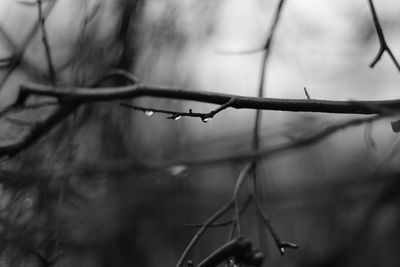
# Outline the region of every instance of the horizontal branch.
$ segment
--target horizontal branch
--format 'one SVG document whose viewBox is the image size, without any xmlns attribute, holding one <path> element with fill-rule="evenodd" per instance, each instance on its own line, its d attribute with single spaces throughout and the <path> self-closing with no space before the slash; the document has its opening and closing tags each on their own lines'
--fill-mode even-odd
<svg viewBox="0 0 400 267">
<path fill-rule="evenodd" d="M 396 110 L 400 110 L 400 99 L 375 101 L 339 101 L 308 99 L 291 99 L 251 97 L 203 91 L 189 91 L 177 88 L 173 88 L 157 86 L 149 86 L 138 84 L 116 87 L 87 88 L 81 87 L 57 87 L 35 83 L 26 83 L 21 86 L 20 97 L 25 97 L 29 95 L 56 97 L 61 102 L 77 102 L 81 103 L 90 102 L 108 101 L 120 99 L 130 99 L 142 97 L 147 97 L 166 98 L 179 100 L 192 101 L 221 105 L 223 105 L 233 99 L 236 101 L 229 106 L 238 109 L 248 109 L 269 110 L 299 112 L 314 112 L 327 113 L 350 114 L 378 114 L 380 109 Z"/>
</svg>

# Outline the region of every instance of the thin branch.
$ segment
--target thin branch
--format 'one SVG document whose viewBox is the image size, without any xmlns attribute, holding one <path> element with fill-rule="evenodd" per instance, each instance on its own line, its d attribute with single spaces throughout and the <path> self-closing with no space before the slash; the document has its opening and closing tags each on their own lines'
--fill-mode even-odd
<svg viewBox="0 0 400 267">
<path fill-rule="evenodd" d="M 365 118 L 358 118 L 328 126 L 313 134 L 302 137 L 290 142 L 267 148 L 256 150 L 258 151 L 251 151 L 234 155 L 230 154 L 222 156 L 193 159 L 178 160 L 173 162 L 167 163 L 165 165 L 161 164 L 160 166 L 166 166 L 180 164 L 187 166 L 215 165 L 219 164 L 236 162 L 251 161 L 259 159 L 266 159 L 291 150 L 306 147 L 319 142 L 339 131 L 347 128 L 356 126 L 375 121 L 386 117 L 382 115 L 376 115 Z"/>
<path fill-rule="evenodd" d="M 273 21 L 270 28 L 268 37 L 265 44 L 264 49 L 261 65 L 258 92 L 258 97 L 264 97 L 264 92 L 266 80 L 266 73 L 268 62 L 271 52 L 272 48 L 272 44 L 282 12 L 285 0 L 280 0 L 276 8 L 274 15 Z M 251 148 L 256 152 L 259 148 L 259 139 L 262 117 L 262 112 L 259 108 L 256 112 L 254 120 L 254 126 L 252 135 L 252 139 Z M 259 194 L 262 198 L 262 193 L 261 189 L 257 184 L 257 166 L 255 160 L 253 167 L 251 171 L 252 176 L 250 180 L 252 193 L 257 199 Z M 261 232 L 261 223 L 260 218 L 257 218 L 257 223 L 258 231 Z M 260 245 L 261 243 L 261 239 L 259 239 Z"/>
<path fill-rule="evenodd" d="M 218 113 L 230 107 L 236 102 L 236 98 L 231 98 L 228 102 L 222 105 L 216 109 L 211 111 L 207 113 L 194 113 L 190 108 L 189 112 L 179 112 L 161 109 L 150 108 L 140 107 L 130 104 L 126 103 L 120 103 L 121 106 L 145 112 L 146 115 L 151 116 L 155 113 L 160 113 L 167 114 L 171 115 L 166 119 L 171 119 L 176 120 L 180 119 L 182 117 L 196 117 L 200 118 L 203 122 L 207 123 L 208 122 Z"/>
<path fill-rule="evenodd" d="M 15 113 L 24 112 L 28 110 L 33 110 L 51 106 L 55 106 L 60 104 L 60 103 L 53 101 L 45 101 L 47 102 L 42 102 L 33 104 L 29 104 L 20 106 L 12 106 L 1 111 L 0 112 L 0 117 L 2 117 L 6 115 L 15 114 Z"/>
<path fill-rule="evenodd" d="M 230 209 L 231 209 L 234 203 L 234 198 L 232 198 L 226 203 L 204 222 L 202 226 L 196 233 L 190 242 L 186 247 L 176 265 L 176 267 L 182 267 L 188 255 L 200 238 L 208 228 L 211 224 L 224 214 Z"/>
<path fill-rule="evenodd" d="M 239 212 L 240 216 L 241 215 L 245 212 L 251 203 L 252 201 L 253 196 L 251 195 L 249 195 L 244 202 L 244 203 L 240 209 Z M 212 224 L 208 227 L 223 227 L 231 225 L 234 222 L 235 218 L 232 218 L 232 219 L 225 221 L 217 223 Z M 184 226 L 194 228 L 199 228 L 203 225 L 201 224 L 193 224 L 185 223 Z"/>
<path fill-rule="evenodd" d="M 211 156 L 180 159 L 176 159 L 167 161 L 142 161 L 122 160 L 114 161 L 112 160 L 104 162 L 101 165 L 82 162 L 82 163 L 71 166 L 71 169 L 81 170 L 109 171 L 107 172 L 120 171 L 121 169 L 132 168 L 129 166 L 134 166 L 154 170 L 161 170 L 170 168 L 176 166 L 197 167 L 214 165 L 229 164 L 241 162 L 251 162 L 260 159 L 268 159 L 290 151 L 296 149 L 300 149 L 320 142 L 341 130 L 351 127 L 353 127 L 372 122 L 386 117 L 386 115 L 377 115 L 364 118 L 357 118 L 334 124 L 326 127 L 318 131 L 313 134 L 298 138 L 291 141 L 271 147 L 260 149 L 257 151 L 252 151 L 235 154 L 230 153 L 225 155 L 210 157 Z"/>
<path fill-rule="evenodd" d="M 187 256 L 191 250 L 200 238 L 204 232 L 208 229 L 211 224 L 221 216 L 227 212 L 233 205 L 236 211 L 235 216 L 234 222 L 235 221 L 238 228 L 239 236 L 240 236 L 239 212 L 238 205 L 237 201 L 239 192 L 242 184 L 248 172 L 252 165 L 253 164 L 246 164 L 241 171 L 236 181 L 232 198 L 222 207 L 218 210 L 208 219 L 203 224 L 192 239 L 185 249 L 180 258 L 176 266 L 178 267 L 182 266 Z"/>
<path fill-rule="evenodd" d="M 33 67 L 24 59 L 24 54 L 27 48 L 32 42 L 32 40 L 40 28 L 41 23 L 38 20 L 32 27 L 28 34 L 22 42 L 22 45 L 18 46 L 15 44 L 5 30 L 0 26 L 0 31 L 5 38 L 8 43 L 8 45 L 12 48 L 13 52 L 13 62 L 4 75 L 0 81 L 0 91 L 4 85 L 7 81 L 11 74 L 15 71 L 18 66 L 29 66 L 31 71 L 37 69 Z M 51 12 L 56 4 L 57 0 L 51 0 L 46 6 L 43 10 L 43 17 L 46 18 Z"/>
<path fill-rule="evenodd" d="M 374 25 L 378 36 L 380 46 L 377 54 L 370 64 L 370 66 L 372 69 L 381 58 L 384 52 L 387 52 L 389 56 L 392 60 L 396 67 L 399 72 L 400 70 L 400 65 L 399 63 L 392 52 L 387 43 L 380 23 L 377 14 L 375 7 L 373 3 L 373 0 L 368 0 L 373 20 Z"/>
<path fill-rule="evenodd" d="M 234 202 L 234 218 L 232 226 L 232 230 L 230 235 L 230 239 L 234 238 L 233 237 L 233 231 L 236 227 L 236 232 L 238 237 L 241 237 L 241 229 L 240 218 L 239 197 L 239 192 L 245 178 L 248 177 L 249 172 L 253 166 L 253 163 L 248 163 L 241 170 L 236 182 L 233 194 Z"/>
<path fill-rule="evenodd" d="M 28 148 L 37 142 L 40 138 L 51 130 L 74 112 L 79 106 L 83 102 L 77 101 L 66 103 L 61 103 L 59 107 L 48 117 L 43 121 L 34 124 L 31 128 L 28 134 L 25 135 L 22 139 L 15 143 L 0 146 L 0 157 L 9 159 L 15 156 L 24 150 Z M 2 112 L 2 115 L 9 113 L 14 109 L 22 109 L 27 107 L 24 102 L 29 95 L 22 94 L 17 101 L 17 105 L 9 107 L 9 108 Z M 94 83 L 93 86 L 98 86 L 110 75 L 107 75 Z M 34 105 L 34 107 L 42 107 L 41 103 Z M 43 103 L 44 105 L 48 105 L 50 103 Z"/>
<path fill-rule="evenodd" d="M 338 101 L 309 99 L 289 99 L 252 97 L 211 92 L 203 91 L 188 91 L 183 89 L 158 86 L 148 86 L 140 84 L 135 84 L 126 86 L 93 88 L 94 87 L 68 87 L 54 86 L 30 82 L 20 85 L 20 97 L 25 97 L 29 95 L 56 97 L 61 102 L 78 102 L 85 103 L 144 97 L 165 98 L 179 100 L 194 101 L 212 104 L 223 105 L 230 101 L 233 97 L 235 99 L 234 103 L 230 104 L 230 107 L 238 109 L 249 109 L 272 110 L 299 112 L 312 112 L 346 114 L 377 114 L 380 109 L 400 110 L 400 99 L 375 101 Z M 372 110 L 371 107 L 376 107 L 377 110 Z"/>
<path fill-rule="evenodd" d="M 42 35 L 42 39 L 43 45 L 45 49 L 45 53 L 48 66 L 49 76 L 50 80 L 53 85 L 56 83 L 56 75 L 52 58 L 51 53 L 51 49 L 49 43 L 45 26 L 45 18 L 43 14 L 42 5 L 42 0 L 37 0 L 38 12 L 38 17 L 40 25 Z"/>
<path fill-rule="evenodd" d="M 5 157 L 11 158 L 13 157 L 22 151 L 26 149 L 38 141 L 43 135 L 47 133 L 72 113 L 78 105 L 77 103 L 72 103 L 70 104 L 65 104 L 60 107 L 52 114 L 46 119 L 42 122 L 37 123 L 33 126 L 28 134 L 24 136 L 21 140 L 16 143 L 0 146 L 0 156 Z"/>
<path fill-rule="evenodd" d="M 255 195 L 254 200 L 257 210 L 263 221 L 266 227 L 272 236 L 277 247 L 282 255 L 284 255 L 286 248 L 296 249 L 300 247 L 296 244 L 289 242 L 282 242 L 278 234 L 272 225 L 270 220 L 266 213 L 265 212 L 263 207 L 259 199 Z"/>
</svg>

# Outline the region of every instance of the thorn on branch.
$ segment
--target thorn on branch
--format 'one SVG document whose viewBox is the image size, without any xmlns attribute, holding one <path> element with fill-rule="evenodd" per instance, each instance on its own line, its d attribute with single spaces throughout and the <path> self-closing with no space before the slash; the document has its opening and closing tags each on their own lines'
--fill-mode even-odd
<svg viewBox="0 0 400 267">
<path fill-rule="evenodd" d="M 311 98 L 305 86 L 304 88 L 304 92 L 305 94 L 307 99 L 310 100 Z"/>
</svg>

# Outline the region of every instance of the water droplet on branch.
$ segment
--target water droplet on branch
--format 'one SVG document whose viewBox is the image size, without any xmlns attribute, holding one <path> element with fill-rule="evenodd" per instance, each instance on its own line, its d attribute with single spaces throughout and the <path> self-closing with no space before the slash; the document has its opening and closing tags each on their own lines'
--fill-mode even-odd
<svg viewBox="0 0 400 267">
<path fill-rule="evenodd" d="M 154 113 L 154 111 L 150 110 L 146 110 L 145 113 L 145 115 L 150 116 L 152 116 Z"/>
<path fill-rule="evenodd" d="M 209 122 L 213 119 L 210 117 L 202 117 L 201 120 L 205 123 Z"/>
</svg>

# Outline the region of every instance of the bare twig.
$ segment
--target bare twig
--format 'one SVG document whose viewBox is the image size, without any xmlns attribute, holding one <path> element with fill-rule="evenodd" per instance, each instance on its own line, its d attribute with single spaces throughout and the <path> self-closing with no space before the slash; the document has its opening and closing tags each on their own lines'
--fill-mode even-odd
<svg viewBox="0 0 400 267">
<path fill-rule="evenodd" d="M 400 70 L 400 64 L 399 64 L 387 43 L 380 23 L 377 14 L 375 7 L 373 3 L 373 0 L 368 0 L 373 20 L 378 37 L 380 46 L 377 54 L 370 64 L 370 66 L 372 69 L 381 58 L 384 52 L 387 52 L 389 56 L 392 60 L 396 67 L 399 72 Z"/>
<path fill-rule="evenodd" d="M 239 192 L 245 178 L 248 177 L 249 172 L 252 167 L 253 163 L 249 163 L 244 166 L 240 172 L 236 182 L 233 194 L 234 202 L 234 218 L 232 226 L 232 230 L 230 235 L 230 239 L 234 238 L 233 237 L 233 229 L 236 228 L 236 233 L 238 237 L 241 237 L 240 213 L 239 202 Z"/>
<path fill-rule="evenodd" d="M 263 207 L 259 199 L 255 195 L 254 200 L 257 210 L 263 221 L 266 227 L 272 236 L 277 247 L 282 255 L 284 255 L 286 248 L 297 249 L 299 246 L 296 244 L 289 242 L 282 242 L 278 234 L 273 227 L 269 218 L 265 212 Z"/>
<path fill-rule="evenodd" d="M 37 123 L 33 126 L 28 134 L 24 136 L 21 140 L 16 143 L 3 145 L 0 148 L 0 156 L 7 156 L 11 158 L 32 145 L 41 137 L 52 129 L 72 113 L 78 105 L 78 103 L 72 103 L 70 104 L 64 104 L 55 111 L 55 112 L 42 122 Z"/>
<path fill-rule="evenodd" d="M 276 9 L 272 24 L 270 29 L 269 34 L 264 47 L 264 51 L 262 61 L 260 72 L 260 79 L 258 91 L 258 97 L 263 97 L 264 93 L 265 83 L 265 75 L 269 57 L 271 53 L 271 48 L 274 38 L 277 27 L 281 14 L 285 0 L 280 0 Z M 259 131 L 261 124 L 261 111 L 257 109 L 253 131 L 252 146 L 253 149 L 257 149 L 259 145 Z"/>
<path fill-rule="evenodd" d="M 32 104 L 30 104 L 18 106 L 12 106 L 8 108 L 1 111 L 0 112 L 0 117 L 4 117 L 3 116 L 12 114 L 26 111 L 27 110 L 31 110 L 38 109 L 46 107 L 59 105 L 60 103 L 53 101 L 45 101 L 47 102 L 43 102 Z"/>
<path fill-rule="evenodd" d="M 30 82 L 20 85 L 20 97 L 25 97 L 29 95 L 56 97 L 61 102 L 79 102 L 84 103 L 143 97 L 166 98 L 179 100 L 192 101 L 221 105 L 225 104 L 233 98 L 235 99 L 234 103 L 230 104 L 230 107 L 238 109 L 249 109 L 272 110 L 299 112 L 312 112 L 346 114 L 376 114 L 381 113 L 380 110 L 387 109 L 394 111 L 400 110 L 400 99 L 373 101 L 337 101 L 310 99 L 291 99 L 269 98 L 251 97 L 203 91 L 189 91 L 179 88 L 174 88 L 159 86 L 148 86 L 136 83 L 132 85 L 115 87 L 103 87 L 94 89 L 93 87 L 58 87 L 42 84 Z M 375 106 L 376 110 L 371 109 Z"/>
<path fill-rule="evenodd" d="M 43 45 L 45 49 L 45 53 L 48 66 L 49 76 L 50 80 L 53 85 L 56 83 L 56 75 L 52 58 L 51 53 L 51 49 L 49 43 L 45 26 L 45 18 L 43 14 L 42 5 L 42 0 L 37 0 L 38 12 L 38 17 L 40 25 L 42 35 L 42 39 Z"/>
<path fill-rule="evenodd" d="M 2 27 L 0 27 L 0 31 L 7 41 L 8 45 L 12 48 L 13 52 L 13 62 L 9 68 L 0 81 L 0 89 L 2 89 L 4 85 L 10 76 L 18 66 L 24 67 L 25 66 L 30 67 L 29 69 L 33 71 L 36 69 L 29 64 L 24 58 L 24 54 L 26 49 L 31 43 L 34 36 L 35 36 L 41 25 L 40 21 L 37 21 L 32 27 L 28 34 L 22 42 L 21 46 L 17 46 Z M 51 0 L 46 6 L 43 10 L 43 17 L 46 18 L 50 13 L 53 9 L 57 1 L 58 0 Z"/>
<path fill-rule="evenodd" d="M 182 117 L 196 117 L 200 118 L 203 122 L 207 123 L 208 122 L 218 113 L 227 108 L 232 106 L 236 101 L 236 99 L 235 98 L 231 98 L 228 102 L 222 105 L 216 109 L 211 111 L 207 113 L 196 113 L 191 111 L 193 110 L 189 110 L 189 112 L 179 112 L 161 109 L 151 108 L 139 107 L 131 104 L 125 103 L 120 103 L 121 106 L 145 112 L 146 115 L 150 116 L 154 114 L 155 113 L 160 113 L 167 114 L 171 115 L 166 119 L 172 119 L 176 120 L 181 118 Z"/>
<path fill-rule="evenodd" d="M 247 196 L 247 197 L 239 211 L 239 214 L 242 215 L 246 210 L 248 208 L 252 201 L 253 197 L 252 195 Z M 229 220 L 217 223 L 212 224 L 208 227 L 223 227 L 231 225 L 235 220 L 235 218 Z M 194 228 L 198 228 L 202 226 L 202 224 L 191 224 L 185 223 L 184 226 Z"/>
<path fill-rule="evenodd" d="M 377 115 L 364 118 L 357 118 L 334 124 L 326 127 L 312 134 L 302 137 L 297 138 L 292 141 L 281 144 L 271 147 L 264 148 L 257 151 L 253 151 L 245 152 L 232 155 L 232 153 L 226 154 L 227 155 L 189 158 L 158 162 L 154 161 L 120 160 L 116 161 L 112 160 L 104 162 L 104 160 L 100 167 L 99 164 L 82 163 L 70 167 L 77 169 L 89 169 L 99 171 L 107 171 L 111 172 L 115 171 L 119 171 L 124 168 L 132 168 L 128 166 L 140 166 L 140 168 L 145 168 L 154 170 L 159 169 L 164 169 L 176 166 L 196 167 L 213 165 L 230 164 L 240 162 L 251 162 L 258 159 L 268 159 L 290 151 L 295 149 L 299 149 L 305 147 L 318 143 L 331 136 L 341 130 L 351 127 L 353 127 L 385 118 L 385 115 Z"/>
<path fill-rule="evenodd" d="M 27 135 L 17 142 L 12 144 L 7 144 L 0 147 L 0 157 L 5 157 L 9 159 L 13 157 L 22 151 L 28 148 L 35 143 L 44 135 L 54 128 L 57 125 L 74 112 L 79 106 L 83 102 L 77 101 L 66 103 L 60 103 L 59 107 L 48 117 L 43 121 L 34 124 Z M 2 115 L 10 113 L 14 109 L 25 109 L 30 106 L 25 105 L 24 101 L 28 95 L 21 95 L 19 100 L 17 100 L 18 105 L 12 106 L 5 110 Z M 101 84 L 107 77 L 111 77 L 113 74 L 107 75 L 94 83 L 93 86 L 97 86 Z M 40 107 L 44 106 L 41 104 L 47 105 L 50 103 L 45 103 L 33 104 L 33 108 Z"/>
<path fill-rule="evenodd" d="M 385 117 L 382 115 L 376 115 L 365 118 L 357 118 L 325 127 L 321 130 L 313 134 L 298 138 L 296 140 L 286 143 L 271 147 L 234 155 L 231 154 L 217 157 L 209 157 L 202 159 L 191 159 L 179 160 L 166 164 L 166 166 L 180 164 L 187 166 L 193 166 L 208 165 L 247 161 L 251 161 L 263 158 L 266 159 L 291 150 L 306 147 L 321 141 L 339 131 L 346 128 L 360 125 L 378 120 Z"/>
<path fill-rule="evenodd" d="M 222 207 L 218 210 L 208 219 L 204 222 L 191 241 L 187 246 L 181 256 L 176 266 L 181 267 L 186 258 L 188 254 L 200 238 L 205 231 L 209 228 L 212 223 L 229 210 L 233 206 L 235 209 L 235 217 L 234 221 L 236 224 L 239 237 L 240 235 L 239 210 L 237 201 L 239 192 L 242 184 L 247 175 L 249 169 L 250 169 L 252 164 L 246 164 L 241 171 L 236 181 L 232 198 Z"/>
<path fill-rule="evenodd" d="M 230 209 L 231 209 L 234 203 L 234 198 L 232 198 L 226 203 L 204 222 L 201 228 L 197 231 L 195 235 L 185 249 L 181 256 L 176 265 L 176 267 L 182 267 L 188 255 L 200 238 L 208 228 L 209 226 Z"/>
<path fill-rule="evenodd" d="M 285 0 L 280 0 L 276 8 L 274 15 L 273 21 L 270 28 L 268 37 L 265 44 L 264 49 L 261 65 L 258 91 L 258 97 L 263 97 L 265 87 L 266 79 L 265 79 L 267 67 L 272 48 L 272 43 L 274 39 L 275 33 L 282 13 L 283 7 Z M 251 148 L 256 152 L 259 148 L 259 139 L 261 125 L 262 115 L 262 111 L 258 109 L 256 112 L 254 120 L 254 126 L 252 135 L 252 139 Z M 252 176 L 250 181 L 251 185 L 252 194 L 254 194 L 255 199 L 262 196 L 261 188 L 258 187 L 257 182 L 257 165 L 255 160 L 253 167 L 251 171 Z M 257 218 L 257 223 L 258 231 L 261 232 L 261 223 L 260 218 Z M 258 240 L 261 246 L 261 239 Z M 260 239 L 261 237 L 260 233 L 259 235 Z"/>
</svg>

